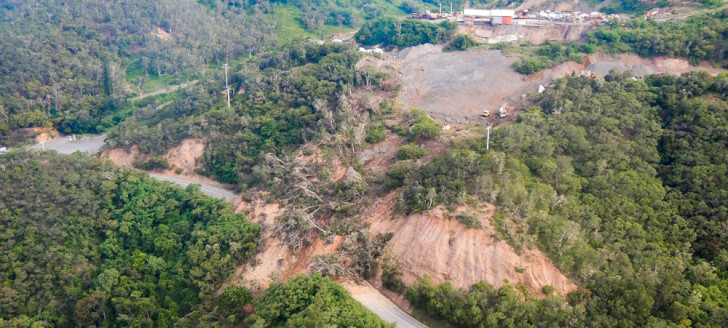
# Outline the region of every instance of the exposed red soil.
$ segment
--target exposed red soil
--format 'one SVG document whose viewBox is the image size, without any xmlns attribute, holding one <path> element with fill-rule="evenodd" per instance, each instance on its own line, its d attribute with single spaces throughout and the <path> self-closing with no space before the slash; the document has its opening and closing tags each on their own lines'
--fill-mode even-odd
<svg viewBox="0 0 728 328">
<path fill-rule="evenodd" d="M 433 283 L 449 281 L 456 287 L 468 288 L 482 279 L 497 287 L 510 283 L 524 284 L 535 297 L 542 297 L 542 286 L 550 285 L 563 295 L 577 288 L 547 258 L 539 249 L 525 249 L 518 255 L 513 248 L 504 241 L 496 239 L 493 227 L 489 223 L 489 218 L 495 211 L 494 205 L 486 204 L 485 208 L 474 212 L 481 218 L 482 229 L 469 229 L 455 219 L 447 219 L 444 208 L 438 207 L 430 211 L 406 216 L 393 215 L 396 192 L 376 201 L 365 215 L 371 225 L 371 235 L 392 232 L 394 236 L 387 246 L 387 251 L 394 256 L 394 261 L 402 269 L 404 283 L 409 285 L 422 279 L 426 274 L 432 278 Z M 460 207 L 456 213 L 474 210 Z"/>
<path fill-rule="evenodd" d="M 216 186 L 223 186 L 221 183 L 201 175 L 195 173 L 194 169 L 199 167 L 196 163 L 197 158 L 199 158 L 204 150 L 204 139 L 185 139 L 178 146 L 170 148 L 165 155 L 160 157 L 167 159 L 171 169 L 156 171 L 159 173 L 167 176 L 184 178 L 184 179 Z M 141 153 L 135 144 L 129 152 L 121 148 L 117 148 L 104 151 L 102 155 L 120 166 L 132 167 L 132 163 L 136 159 L 147 161 L 151 156 Z M 183 169 L 179 175 L 175 171 L 179 168 Z"/>
</svg>

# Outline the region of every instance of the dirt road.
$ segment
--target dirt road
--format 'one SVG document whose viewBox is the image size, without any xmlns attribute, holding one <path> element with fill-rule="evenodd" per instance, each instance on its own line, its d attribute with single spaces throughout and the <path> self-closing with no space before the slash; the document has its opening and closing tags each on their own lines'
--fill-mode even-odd
<svg viewBox="0 0 728 328">
<path fill-rule="evenodd" d="M 396 327 L 401 328 L 428 328 L 424 324 L 420 323 L 398 307 L 376 289 L 368 283 L 358 284 L 351 282 L 345 282 L 341 285 L 351 293 L 353 298 L 360 302 L 363 306 L 377 315 L 385 321 L 392 323 L 396 323 Z"/>
<path fill-rule="evenodd" d="M 166 88 L 161 89 L 151 92 L 147 93 L 143 95 L 132 98 L 130 99 L 133 100 L 140 100 L 148 97 L 166 93 L 169 93 L 177 90 L 183 88 L 196 84 L 199 80 L 195 80 L 188 82 L 177 85 L 170 86 Z"/>
</svg>

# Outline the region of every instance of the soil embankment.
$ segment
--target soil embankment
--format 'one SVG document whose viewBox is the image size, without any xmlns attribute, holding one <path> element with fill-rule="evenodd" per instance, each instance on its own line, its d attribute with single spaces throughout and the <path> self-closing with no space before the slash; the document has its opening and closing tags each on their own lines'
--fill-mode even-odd
<svg viewBox="0 0 728 328">
<path fill-rule="evenodd" d="M 193 138 L 183 140 L 178 146 L 170 148 L 165 155 L 160 156 L 168 161 L 171 169 L 155 171 L 156 173 L 173 178 L 180 178 L 187 181 L 196 182 L 218 187 L 226 187 L 217 181 L 195 173 L 194 170 L 198 167 L 196 161 L 202 154 L 204 150 L 204 140 Z M 132 146 L 130 151 L 120 148 L 103 151 L 102 155 L 120 166 L 132 167 L 133 161 L 137 159 L 144 161 L 148 160 L 151 156 L 140 152 L 136 146 Z M 177 169 L 182 169 L 181 173 L 176 173 Z"/>
<path fill-rule="evenodd" d="M 579 24 L 529 20 L 517 20 L 516 24 L 510 25 L 462 25 L 458 27 L 458 34 L 468 34 L 474 37 L 478 42 L 492 44 L 501 42 L 530 41 L 536 44 L 540 44 L 547 41 L 586 41 L 587 33 L 596 27 L 590 24 Z"/>
<path fill-rule="evenodd" d="M 599 76 L 603 76 L 608 74 L 613 70 L 620 73 L 629 72 L 633 76 L 638 77 L 642 77 L 653 74 L 683 74 L 695 71 L 706 71 L 711 74 L 719 74 L 727 70 L 715 67 L 706 62 L 702 62 L 696 66 L 690 65 L 687 59 L 679 58 L 672 58 L 663 56 L 650 58 L 643 58 L 635 54 L 624 54 L 614 55 L 599 53 L 593 55 L 585 56 L 582 63 L 570 61 L 528 76 L 527 80 L 531 82 L 547 82 L 546 80 L 562 77 L 567 74 L 575 73 L 580 74 L 589 74 L 593 73 Z"/>
<path fill-rule="evenodd" d="M 434 283 L 449 281 L 455 287 L 468 288 L 482 279 L 497 287 L 510 283 L 524 284 L 535 297 L 543 296 L 541 292 L 544 285 L 550 285 L 563 295 L 577 288 L 554 266 L 539 249 L 527 249 L 518 254 L 507 242 L 495 238 L 495 232 L 488 219 L 494 214 L 495 208 L 489 204 L 475 215 L 480 216 L 482 228 L 468 229 L 451 215 L 446 213 L 442 206 L 426 212 L 404 216 L 392 216 L 395 197 L 393 193 L 375 203 L 371 209 L 369 221 L 372 235 L 392 232 L 394 236 L 386 248 L 402 271 L 405 284 L 410 285 L 428 275 Z M 464 208 L 457 211 L 463 212 Z"/>
</svg>

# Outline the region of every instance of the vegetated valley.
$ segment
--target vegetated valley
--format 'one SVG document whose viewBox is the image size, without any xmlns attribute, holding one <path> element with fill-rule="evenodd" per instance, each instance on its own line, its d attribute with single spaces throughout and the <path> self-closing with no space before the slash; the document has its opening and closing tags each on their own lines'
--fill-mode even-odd
<svg viewBox="0 0 728 328">
<path fill-rule="evenodd" d="M 528 35 L 527 16 L 506 28 L 459 20 L 466 2 L 454 0 L 452 17 L 422 17 L 439 15 L 439 3 L 428 1 L 112 1 L 103 3 L 77 1 L 8 1 L 0 7 L 0 145 L 9 147 L 0 156 L 0 327 L 392 327 L 618 327 L 726 327 L 728 321 L 728 78 L 725 50 L 728 13 L 711 0 L 697 3 L 469 1 L 474 8 L 582 10 L 597 23 L 552 17 L 538 21 L 565 31 L 561 40 L 532 41 L 552 35 Z M 106 137 L 102 151 L 62 155 L 53 150 L 57 143 L 72 147 L 99 133 Z M 568 39 L 571 23 L 581 35 Z"/>
</svg>

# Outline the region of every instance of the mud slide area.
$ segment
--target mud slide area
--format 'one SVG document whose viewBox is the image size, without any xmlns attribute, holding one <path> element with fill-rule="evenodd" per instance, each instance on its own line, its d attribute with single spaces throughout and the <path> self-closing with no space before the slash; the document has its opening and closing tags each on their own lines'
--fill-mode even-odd
<svg viewBox="0 0 728 328">
<path fill-rule="evenodd" d="M 165 155 L 160 156 L 168 161 L 171 169 L 154 171 L 159 175 L 166 176 L 175 179 L 182 179 L 191 182 L 195 182 L 217 187 L 227 187 L 216 181 L 201 175 L 195 173 L 194 169 L 198 167 L 196 161 L 202 154 L 204 150 L 204 140 L 200 139 L 185 139 L 178 146 L 170 148 Z M 132 167 L 133 160 L 137 159 L 147 161 L 151 156 L 141 153 L 137 147 L 133 146 L 129 152 L 121 148 L 117 148 L 104 151 L 101 155 L 113 161 L 117 165 L 121 166 Z M 181 173 L 176 173 L 176 169 L 182 169 Z M 234 201 L 233 204 L 238 204 Z"/>
<path fill-rule="evenodd" d="M 481 224 L 482 228 L 470 229 L 454 218 L 455 214 L 465 210 L 461 208 L 448 219 L 442 206 L 427 212 L 391 218 L 395 195 L 393 193 L 374 204 L 369 215 L 372 235 L 383 233 L 394 233 L 393 237 L 387 245 L 387 251 L 393 255 L 403 274 L 403 280 L 407 286 L 420 280 L 426 275 L 432 278 L 433 283 L 451 282 L 454 287 L 468 288 L 479 281 L 484 280 L 497 287 L 510 283 L 522 283 L 535 297 L 543 297 L 542 288 L 546 285 L 552 285 L 558 293 L 564 295 L 577 288 L 547 258 L 539 249 L 525 249 L 519 254 L 504 241 L 496 239 L 494 230 L 487 219 L 494 214 L 495 209 L 491 204 L 480 211 Z"/>
<path fill-rule="evenodd" d="M 639 77 L 651 74 L 679 74 L 702 70 L 715 74 L 727 71 L 704 63 L 692 67 L 686 59 L 662 57 L 646 59 L 633 54 L 610 55 L 606 54 L 596 54 L 585 57 L 582 63 L 574 62 L 567 62 L 526 77 L 516 72 L 510 65 L 518 58 L 504 56 L 499 50 L 479 50 L 443 53 L 441 46 L 427 44 L 402 50 L 395 56 L 401 60 L 400 77 L 402 88 L 400 99 L 406 109 L 414 107 L 421 108 L 439 121 L 450 123 L 484 123 L 480 115 L 485 109 L 494 114 L 503 103 L 508 103 L 517 109 L 521 98 L 526 92 L 536 93 L 540 85 L 548 86 L 555 79 L 571 73 L 605 75 L 612 70 L 619 72 L 632 71 L 632 76 Z M 490 118 L 497 124 L 500 120 Z"/>
<path fill-rule="evenodd" d="M 474 37 L 478 42 L 492 44 L 501 42 L 530 41 L 536 44 L 540 44 L 547 41 L 555 42 L 556 41 L 586 41 L 587 33 L 595 29 L 595 25 L 587 24 L 559 23 L 555 22 L 544 22 L 532 20 L 519 20 L 515 25 L 498 25 L 494 26 L 486 25 L 460 25 L 457 30 L 459 34 L 468 34 Z"/>
<path fill-rule="evenodd" d="M 428 44 L 402 50 L 397 57 L 403 60 L 401 68 L 402 76 L 402 90 L 400 98 L 406 109 L 414 107 L 421 108 L 433 117 L 442 121 L 460 123 L 469 120 L 477 119 L 484 109 L 493 112 L 499 108 L 503 99 L 528 86 L 529 82 L 525 81 L 521 75 L 514 71 L 511 64 L 518 59 L 514 57 L 507 57 L 497 50 L 455 52 L 443 53 L 442 47 Z"/>
<path fill-rule="evenodd" d="M 690 65 L 687 59 L 665 57 L 643 58 L 635 54 L 626 54 L 614 55 L 599 53 L 593 55 L 585 56 L 583 63 L 571 62 L 567 62 L 528 76 L 527 81 L 545 83 L 549 80 L 561 77 L 566 74 L 574 73 L 581 74 L 589 74 L 593 73 L 600 76 L 607 75 L 613 70 L 619 73 L 629 72 L 633 77 L 642 77 L 653 74 L 683 74 L 695 71 L 706 71 L 711 74 L 717 74 L 726 72 L 726 69 L 717 68 L 704 61 L 696 66 Z"/>
</svg>

